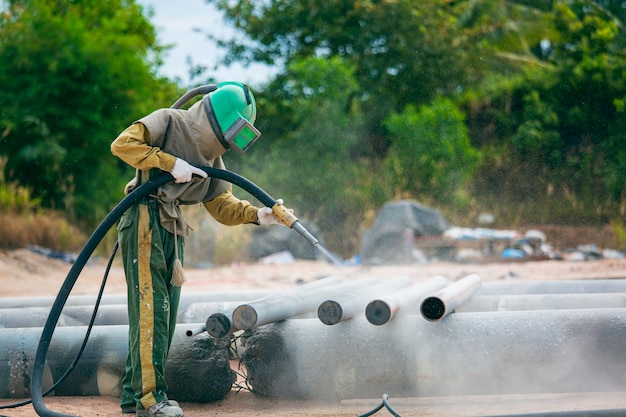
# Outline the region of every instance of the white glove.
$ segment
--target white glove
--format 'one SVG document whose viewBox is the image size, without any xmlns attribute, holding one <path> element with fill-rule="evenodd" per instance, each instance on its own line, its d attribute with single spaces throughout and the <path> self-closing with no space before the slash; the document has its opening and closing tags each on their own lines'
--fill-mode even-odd
<svg viewBox="0 0 626 417">
<path fill-rule="evenodd" d="M 193 174 L 195 174 L 205 178 L 207 177 L 207 173 L 200 169 L 177 157 L 175 164 L 171 172 L 170 172 L 174 178 L 176 183 L 183 183 L 191 181 Z"/>
<path fill-rule="evenodd" d="M 137 186 L 137 177 L 133 177 L 133 179 L 129 181 L 126 185 L 124 189 L 124 194 L 127 195 L 131 193 Z"/>
<path fill-rule="evenodd" d="M 259 222 L 259 224 L 264 225 L 268 225 L 275 224 L 284 225 L 274 214 L 272 208 L 268 207 L 264 207 L 259 209 L 257 213 Z M 284 200 L 278 199 L 275 203 L 282 205 Z M 287 210 L 293 212 L 292 208 Z"/>
</svg>

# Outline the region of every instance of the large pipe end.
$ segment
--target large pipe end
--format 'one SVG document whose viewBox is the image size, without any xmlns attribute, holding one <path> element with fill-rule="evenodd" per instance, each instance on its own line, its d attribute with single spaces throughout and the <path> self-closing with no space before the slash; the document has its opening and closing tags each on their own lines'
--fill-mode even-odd
<svg viewBox="0 0 626 417">
<path fill-rule="evenodd" d="M 426 320 L 433 321 L 437 321 L 444 317 L 446 313 L 446 307 L 444 302 L 440 298 L 436 297 L 429 297 L 424 299 L 420 307 L 420 311 L 422 315 Z"/>
<path fill-rule="evenodd" d="M 237 307 L 233 312 L 233 322 L 235 326 L 239 329 L 245 330 L 249 330 L 255 327 L 257 323 L 258 319 L 258 315 L 255 309 L 249 305 L 245 304 Z"/>
<path fill-rule="evenodd" d="M 384 325 L 391 319 L 392 313 L 391 309 L 388 303 L 382 300 L 373 300 L 366 306 L 365 313 L 367 319 L 371 324 L 376 325 Z"/>
<path fill-rule="evenodd" d="M 343 316 L 343 310 L 341 306 L 338 302 L 331 300 L 327 300 L 321 304 L 318 308 L 318 317 L 322 323 L 328 325 L 332 325 L 336 324 L 340 322 Z"/>
<path fill-rule="evenodd" d="M 221 313 L 215 313 L 208 317 L 205 325 L 207 333 L 216 338 L 219 338 L 225 336 L 230 333 L 231 329 L 231 321 L 225 314 Z"/>
</svg>

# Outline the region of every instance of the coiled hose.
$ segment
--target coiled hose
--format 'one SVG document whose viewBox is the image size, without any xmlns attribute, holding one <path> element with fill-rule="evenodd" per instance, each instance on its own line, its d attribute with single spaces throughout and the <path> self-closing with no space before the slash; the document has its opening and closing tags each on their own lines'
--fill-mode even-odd
<svg viewBox="0 0 626 417">
<path fill-rule="evenodd" d="M 38 415 L 44 417 L 71 417 L 71 415 L 56 412 L 48 409 L 43 401 L 43 387 L 42 383 L 45 363 L 50 343 L 63 308 L 71 291 L 84 267 L 99 244 L 109 230 L 130 207 L 159 187 L 174 179 L 170 173 L 163 173 L 141 185 L 120 201 L 98 226 L 85 244 L 71 268 L 53 304 L 49 315 L 43 328 L 34 360 L 31 384 L 31 400 L 34 408 Z M 216 178 L 227 181 L 240 187 L 251 194 L 267 207 L 273 207 L 277 201 L 266 192 L 248 179 L 230 171 L 209 167 L 201 167 L 209 177 Z"/>
</svg>

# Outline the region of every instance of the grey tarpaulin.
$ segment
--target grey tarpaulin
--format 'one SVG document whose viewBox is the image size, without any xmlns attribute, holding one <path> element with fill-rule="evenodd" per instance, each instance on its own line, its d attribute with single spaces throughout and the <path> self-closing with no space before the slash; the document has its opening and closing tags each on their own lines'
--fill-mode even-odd
<svg viewBox="0 0 626 417">
<path fill-rule="evenodd" d="M 413 200 L 402 200 L 386 203 L 379 211 L 372 227 L 363 234 L 361 245 L 361 255 L 363 263 L 374 264 L 397 263 L 410 263 L 416 260 L 413 251 L 413 238 L 421 236 L 441 235 L 448 227 L 447 222 L 437 210 L 427 207 Z"/>
</svg>

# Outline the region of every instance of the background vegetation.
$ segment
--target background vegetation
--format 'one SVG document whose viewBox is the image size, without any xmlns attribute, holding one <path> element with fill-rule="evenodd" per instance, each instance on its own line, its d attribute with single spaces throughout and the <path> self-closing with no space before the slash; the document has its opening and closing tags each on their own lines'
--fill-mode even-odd
<svg viewBox="0 0 626 417">
<path fill-rule="evenodd" d="M 232 39 L 216 39 L 224 52 L 223 62 L 265 62 L 281 69 L 267 84 L 252 86 L 259 103 L 258 125 L 264 137 L 245 157 L 226 154 L 227 167 L 255 181 L 273 195 L 283 197 L 299 216 L 314 222 L 322 229 L 327 246 L 346 257 L 359 250 L 359 236 L 385 201 L 408 197 L 437 208 L 454 224 L 473 227 L 480 212 L 494 213 L 497 227 L 560 225 L 610 227 L 623 237 L 626 203 L 626 41 L 624 28 L 626 7 L 618 0 L 460 1 L 423 0 L 333 1 L 333 6 L 304 0 L 237 1 L 207 0 L 225 13 L 227 21 L 239 31 Z M 132 171 L 109 153 L 109 144 L 130 122 L 154 109 L 170 105 L 187 87 L 156 76 L 165 47 L 157 43 L 149 14 L 132 0 L 2 0 L 0 35 L 0 155 L 4 159 L 2 187 L 18 187 L 37 203 L 26 212 L 42 210 L 60 211 L 65 219 L 88 234 L 118 200 Z M 214 81 L 208 73 L 194 74 L 199 85 Z"/>
</svg>

